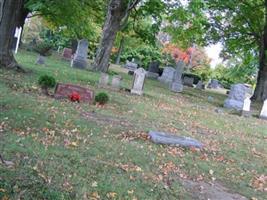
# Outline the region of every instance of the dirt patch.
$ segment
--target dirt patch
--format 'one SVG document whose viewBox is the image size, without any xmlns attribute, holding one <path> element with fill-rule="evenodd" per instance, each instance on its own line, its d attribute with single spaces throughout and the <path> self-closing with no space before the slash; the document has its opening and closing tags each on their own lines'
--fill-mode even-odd
<svg viewBox="0 0 267 200">
<path fill-rule="evenodd" d="M 215 200 L 249 200 L 245 197 L 240 195 L 241 194 L 232 193 L 226 188 L 217 182 L 210 184 L 206 183 L 202 181 L 196 182 L 189 180 L 182 180 L 181 182 L 182 184 L 185 188 L 191 195 L 193 199 L 200 200 L 208 200 L 206 199 Z"/>
<path fill-rule="evenodd" d="M 114 116 L 110 116 L 99 113 L 93 112 L 83 112 L 82 115 L 85 118 L 89 121 L 95 122 L 100 125 L 111 125 L 123 127 L 132 128 L 133 126 L 129 121 L 121 118 L 118 118 Z"/>
</svg>

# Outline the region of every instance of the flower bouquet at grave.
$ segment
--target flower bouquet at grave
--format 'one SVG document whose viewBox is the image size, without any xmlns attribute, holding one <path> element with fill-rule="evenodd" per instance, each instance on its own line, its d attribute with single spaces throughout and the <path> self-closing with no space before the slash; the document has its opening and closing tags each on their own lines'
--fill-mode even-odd
<svg viewBox="0 0 267 200">
<path fill-rule="evenodd" d="M 81 98 L 80 94 L 76 92 L 72 92 L 69 96 L 70 101 L 74 102 L 78 102 L 79 103 Z"/>
</svg>

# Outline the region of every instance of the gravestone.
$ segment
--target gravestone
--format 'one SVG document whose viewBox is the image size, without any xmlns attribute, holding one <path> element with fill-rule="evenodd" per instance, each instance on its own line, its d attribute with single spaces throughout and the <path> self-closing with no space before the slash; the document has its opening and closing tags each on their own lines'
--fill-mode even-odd
<svg viewBox="0 0 267 200">
<path fill-rule="evenodd" d="M 251 102 L 250 97 L 246 97 L 243 104 L 242 113 L 241 112 L 242 116 L 249 117 L 250 115 L 250 108 Z"/>
<path fill-rule="evenodd" d="M 101 73 L 99 81 L 99 87 L 106 87 L 108 85 L 109 79 L 109 75 L 106 73 Z"/>
<path fill-rule="evenodd" d="M 207 88 L 216 89 L 220 88 L 221 86 L 218 80 L 214 79 L 210 80 L 210 82 L 208 84 Z"/>
<path fill-rule="evenodd" d="M 204 90 L 205 88 L 205 84 L 201 81 L 199 81 L 196 86 L 196 89 Z"/>
<path fill-rule="evenodd" d="M 165 67 L 162 74 L 158 79 L 161 83 L 167 84 L 169 87 L 171 83 L 172 83 L 175 71 L 176 70 L 172 67 Z"/>
<path fill-rule="evenodd" d="M 72 67 L 76 68 L 85 69 L 87 67 L 87 63 L 88 47 L 88 41 L 84 39 L 83 39 L 79 41 L 77 49 L 71 64 Z"/>
<path fill-rule="evenodd" d="M 249 89 L 243 84 L 234 84 L 236 85 L 232 85 L 228 97 L 224 102 L 224 107 L 227 108 L 231 109 L 242 110 L 245 98 L 249 95 Z"/>
<path fill-rule="evenodd" d="M 130 71 L 134 71 L 138 68 L 138 64 L 137 64 L 132 61 L 130 61 L 126 60 L 125 68 L 126 68 Z"/>
<path fill-rule="evenodd" d="M 72 58 L 72 49 L 68 48 L 64 48 L 63 51 L 62 55 L 63 59 L 70 61 Z"/>
<path fill-rule="evenodd" d="M 171 91 L 176 92 L 178 93 L 183 91 L 182 76 L 182 75 L 184 68 L 184 63 L 183 61 L 179 61 L 177 64 L 177 65 L 173 78 L 173 80 L 170 87 Z"/>
<path fill-rule="evenodd" d="M 159 76 L 159 68 L 160 64 L 159 61 L 154 61 L 150 63 L 149 66 L 148 71 L 146 75 L 146 77 L 154 79 L 157 79 Z"/>
<path fill-rule="evenodd" d="M 39 54 L 36 61 L 36 64 L 43 65 L 45 65 L 46 57 L 42 55 Z"/>
<path fill-rule="evenodd" d="M 161 132 L 155 131 L 149 131 L 149 135 L 151 140 L 155 143 L 158 144 L 163 144 L 175 146 L 179 146 L 188 148 L 193 147 L 198 148 L 202 148 L 203 146 L 203 144 L 198 141 L 194 139 L 189 137 L 179 136 L 174 135 L 170 133 Z"/>
<path fill-rule="evenodd" d="M 142 95 L 143 94 L 144 80 L 145 82 L 146 71 L 142 68 L 138 68 L 140 69 L 135 70 L 134 75 L 133 85 L 132 86 L 131 93 L 139 95 Z"/>
<path fill-rule="evenodd" d="M 54 95 L 56 99 L 60 99 L 69 98 L 72 93 L 78 93 L 80 96 L 80 102 L 84 102 L 91 103 L 94 101 L 94 91 L 90 89 L 76 85 L 70 84 L 66 84 L 58 83 L 55 90 L 55 95 Z"/>
<path fill-rule="evenodd" d="M 183 84 L 190 87 L 193 87 L 194 79 L 193 77 L 189 77 L 185 76 L 183 80 Z"/>
<path fill-rule="evenodd" d="M 263 119 L 267 120 L 267 98 L 264 102 L 260 115 L 260 118 Z"/>
<path fill-rule="evenodd" d="M 121 83 L 122 77 L 118 75 L 114 75 L 112 78 L 112 80 L 111 84 L 112 88 L 116 90 L 120 90 L 121 88 Z"/>
</svg>

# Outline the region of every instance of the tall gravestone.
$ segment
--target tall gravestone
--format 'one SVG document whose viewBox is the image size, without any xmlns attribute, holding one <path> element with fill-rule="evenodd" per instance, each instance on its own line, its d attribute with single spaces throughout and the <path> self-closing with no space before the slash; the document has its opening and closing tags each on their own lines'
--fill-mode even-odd
<svg viewBox="0 0 267 200">
<path fill-rule="evenodd" d="M 179 93 L 177 92 L 182 92 L 183 90 L 182 75 L 184 68 L 184 63 L 183 61 L 179 61 L 177 64 L 177 65 L 173 78 L 173 82 L 172 82 L 170 87 L 171 91 L 175 92 Z"/>
<path fill-rule="evenodd" d="M 172 83 L 175 71 L 175 69 L 174 68 L 169 66 L 170 67 L 165 67 L 162 74 L 158 79 L 161 83 L 167 84 L 169 87 L 171 83 Z"/>
<path fill-rule="evenodd" d="M 267 120 L 267 98 L 264 102 L 260 115 L 260 118 L 263 119 Z"/>
<path fill-rule="evenodd" d="M 77 49 L 71 64 L 72 67 L 76 68 L 85 69 L 87 67 L 88 61 L 87 63 L 88 47 L 88 41 L 84 39 L 83 39 L 79 41 Z"/>
<path fill-rule="evenodd" d="M 249 92 L 249 88 L 247 87 L 243 84 L 234 84 L 236 85 L 232 85 L 227 99 L 225 100 L 224 105 L 225 108 L 240 110 L 242 110 L 244 102 L 245 99 L 250 95 Z"/>
<path fill-rule="evenodd" d="M 144 82 L 145 81 L 146 71 L 142 68 L 138 68 L 140 69 L 135 70 L 134 75 L 133 85 L 132 86 L 131 93 L 139 95 L 142 95 L 143 94 Z"/>
</svg>

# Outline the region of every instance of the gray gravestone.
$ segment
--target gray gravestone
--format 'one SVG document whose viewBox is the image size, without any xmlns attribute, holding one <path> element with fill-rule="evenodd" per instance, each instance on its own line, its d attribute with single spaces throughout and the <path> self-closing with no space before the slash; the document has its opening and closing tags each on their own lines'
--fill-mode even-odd
<svg viewBox="0 0 267 200">
<path fill-rule="evenodd" d="M 263 119 L 267 120 L 267 98 L 264 102 L 260 115 L 260 118 Z"/>
<path fill-rule="evenodd" d="M 218 80 L 214 79 L 210 80 L 210 81 L 207 87 L 213 89 L 217 89 L 221 87 L 221 86 Z"/>
<path fill-rule="evenodd" d="M 101 75 L 99 81 L 99 86 L 102 87 L 106 87 L 108 85 L 109 79 L 109 75 L 105 73 L 101 73 Z"/>
<path fill-rule="evenodd" d="M 170 87 L 171 91 L 176 92 L 182 92 L 183 90 L 182 78 L 182 74 L 184 69 L 184 63 L 183 61 L 179 61 L 177 64 L 176 70 L 173 77 L 173 82 L 172 82 Z"/>
<path fill-rule="evenodd" d="M 37 60 L 36 59 L 36 64 L 43 65 L 45 65 L 45 60 L 46 60 L 45 56 L 39 54 Z"/>
<path fill-rule="evenodd" d="M 232 85 L 227 99 L 225 100 L 224 105 L 225 108 L 240 110 L 242 110 L 244 102 L 244 101 L 248 95 L 249 97 L 249 91 L 248 87 L 247 87 L 243 84 L 234 84 L 236 85 Z"/>
<path fill-rule="evenodd" d="M 137 69 L 134 73 L 134 78 L 132 87 L 131 92 L 131 93 L 141 95 L 143 94 L 144 80 L 145 82 L 146 71 L 142 68 Z"/>
<path fill-rule="evenodd" d="M 162 74 L 158 79 L 161 83 L 167 84 L 169 87 L 171 83 L 172 83 L 175 71 L 176 70 L 172 67 L 165 67 Z"/>
<path fill-rule="evenodd" d="M 125 68 L 129 69 L 129 71 L 134 71 L 138 68 L 138 64 L 137 64 L 132 61 L 130 61 L 126 60 Z"/>
<path fill-rule="evenodd" d="M 160 132 L 156 131 L 149 131 L 149 134 L 150 138 L 154 143 L 159 144 L 173 145 L 176 146 L 189 147 L 202 148 L 203 146 L 203 144 L 196 140 L 192 138 L 188 137 L 180 136 L 176 136 L 169 133 Z"/>
<path fill-rule="evenodd" d="M 190 87 L 193 87 L 194 79 L 193 77 L 189 77 L 185 76 L 183 80 L 183 84 Z"/>
<path fill-rule="evenodd" d="M 199 81 L 196 86 L 196 89 L 201 89 L 199 90 L 205 89 L 205 84 L 201 81 Z"/>
<path fill-rule="evenodd" d="M 79 41 L 77 49 L 71 64 L 72 67 L 76 68 L 85 69 L 87 67 L 87 63 L 88 47 L 88 41 L 84 39 L 83 39 Z"/>
<path fill-rule="evenodd" d="M 118 75 L 114 75 L 112 79 L 112 83 L 111 84 L 112 88 L 116 90 L 120 90 L 121 86 L 121 81 L 122 77 Z"/>
</svg>

